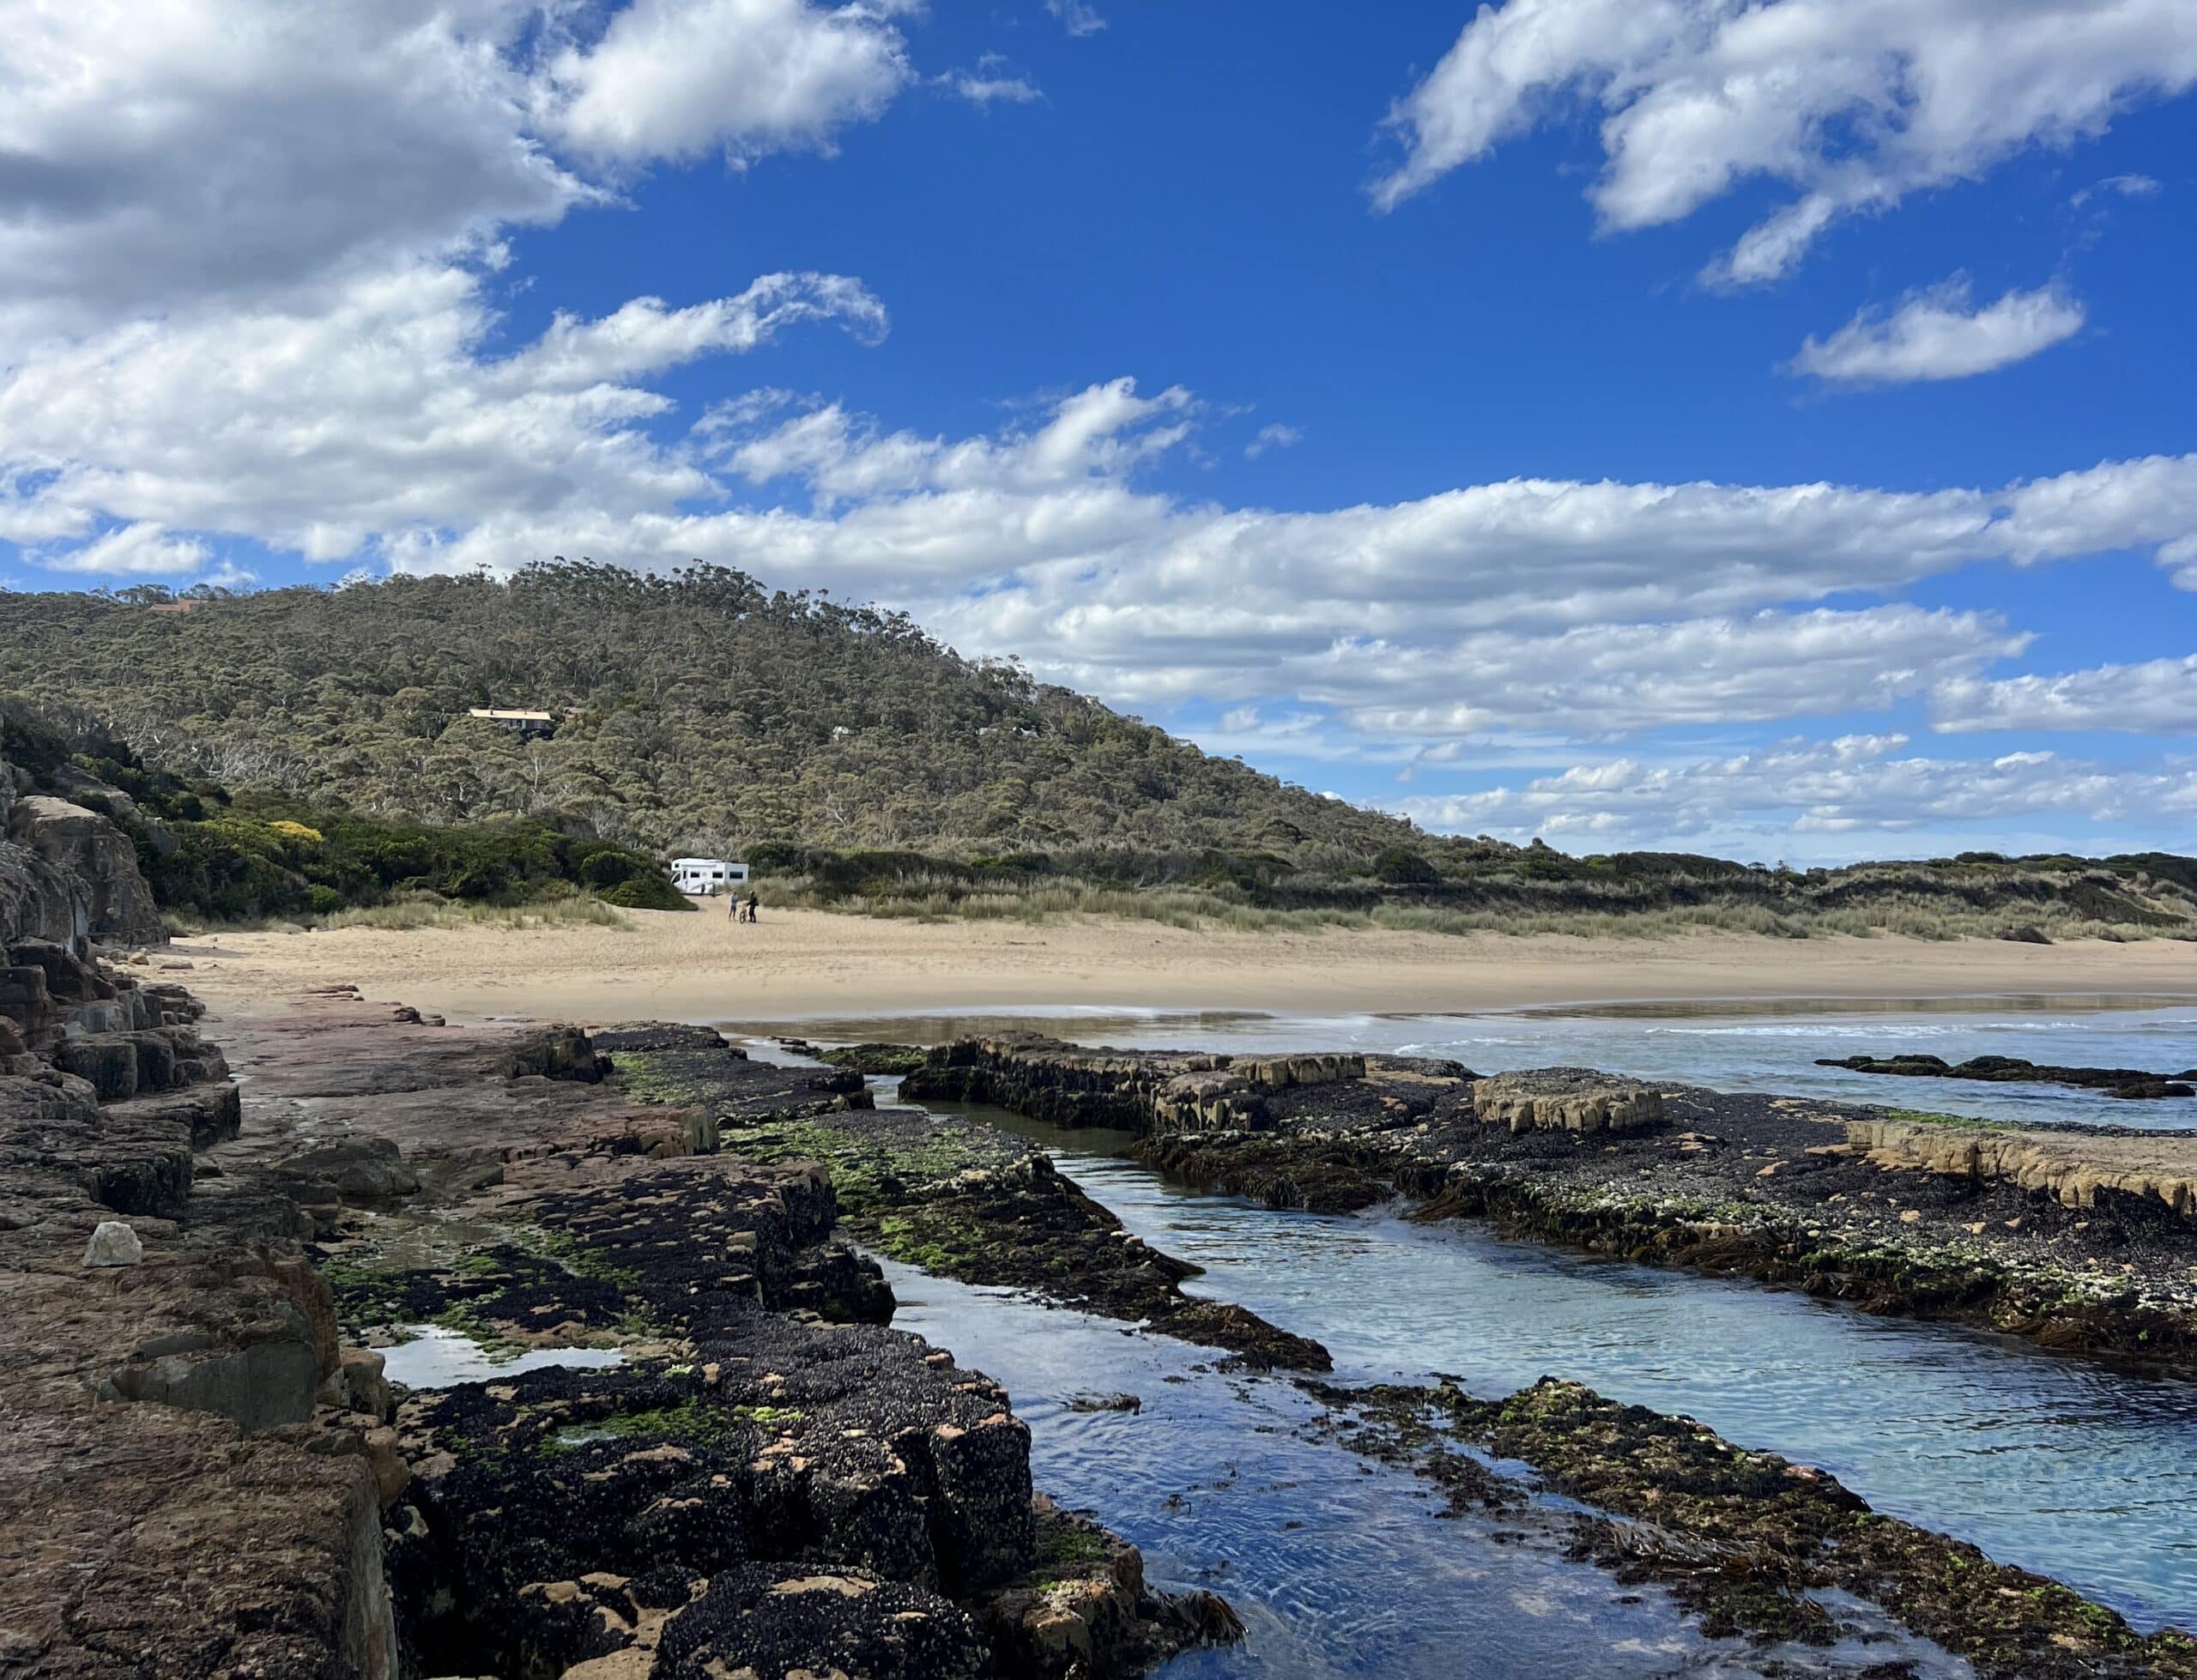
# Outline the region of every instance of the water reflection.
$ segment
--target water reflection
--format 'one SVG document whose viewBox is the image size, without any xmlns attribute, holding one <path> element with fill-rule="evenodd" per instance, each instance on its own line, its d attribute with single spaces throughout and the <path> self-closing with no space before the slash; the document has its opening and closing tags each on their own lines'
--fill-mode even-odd
<svg viewBox="0 0 2197 1680">
<path fill-rule="evenodd" d="M 1285 1380 L 1221 1376 L 1198 1351 L 1111 1322 L 885 1264 L 901 1307 L 894 1319 L 1005 1383 L 1032 1431 L 1035 1482 L 1069 1506 L 1092 1508 L 1145 1550 L 1149 1577 L 1165 1587 L 1206 1586 L 1224 1593 L 1248 1623 L 1243 1648 L 1191 1653 L 1167 1669 L 1167 1680 L 1510 1680 L 1510 1677 L 1642 1677 L 1848 1674 L 1898 1656 L 1916 1660 L 1918 1676 L 1966 1676 L 1966 1665 L 1903 1636 L 1819 1652 L 1752 1653 L 1735 1643 L 1704 1641 L 1659 1593 L 1625 1593 L 1600 1570 L 1566 1562 L 1548 1548 L 1501 1539 L 1486 1522 L 1437 1520 L 1425 1484 L 1298 1434 L 1314 1410 Z M 1090 1389 L 1136 1393 L 1140 1412 L 1077 1412 L 1065 1402 Z"/>
<path fill-rule="evenodd" d="M 1482 1394 L 1507 1393 L 1550 1374 L 1580 1380 L 1615 1399 L 1698 1417 L 1734 1441 L 1827 1467 L 1881 1510 L 1975 1541 L 1994 1557 L 2055 1576 L 2117 1608 L 2141 1627 L 2197 1624 L 2197 1384 L 2137 1376 L 2049 1354 L 2012 1339 L 1867 1315 L 1794 1294 L 1507 1242 L 1471 1226 L 1417 1227 L 1384 1212 L 1350 1218 L 1286 1212 L 1184 1190 L 1118 1154 L 1127 1138 L 1060 1130 L 985 1109 L 982 1117 L 1043 1142 L 1065 1171 L 1149 1242 L 1207 1268 L 1188 1289 L 1238 1303 L 1328 1346 L 1342 1375 L 1370 1379 L 1454 1373 Z"/>
</svg>

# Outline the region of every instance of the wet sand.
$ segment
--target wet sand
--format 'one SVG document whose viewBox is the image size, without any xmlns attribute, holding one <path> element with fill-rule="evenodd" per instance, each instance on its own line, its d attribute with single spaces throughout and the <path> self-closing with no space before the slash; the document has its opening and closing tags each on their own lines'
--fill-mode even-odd
<svg viewBox="0 0 2197 1680">
<path fill-rule="evenodd" d="M 2197 998 L 2197 945 L 2180 942 L 2026 944 L 1838 937 L 1795 941 L 1717 933 L 1641 940 L 1328 929 L 1311 934 L 1194 931 L 1125 919 L 1071 917 L 1047 924 L 884 920 L 814 911 L 769 911 L 753 927 L 711 910 L 626 913 L 626 926 L 233 933 L 179 940 L 173 958 L 192 964 L 189 983 L 202 993 L 353 982 L 369 998 L 402 1001 L 457 1019 L 767 1021 L 941 1010 L 1007 1013 L 1050 1006 L 1274 1010 L 1308 1013 L 1446 1012 L 1593 1002 L 2111 995 Z"/>
</svg>

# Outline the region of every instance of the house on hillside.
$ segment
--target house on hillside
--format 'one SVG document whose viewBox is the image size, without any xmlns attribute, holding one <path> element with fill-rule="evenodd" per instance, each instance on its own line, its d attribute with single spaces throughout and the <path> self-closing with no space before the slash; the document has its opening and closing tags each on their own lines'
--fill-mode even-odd
<svg viewBox="0 0 2197 1680">
<path fill-rule="evenodd" d="M 512 729 L 523 738 L 553 734 L 555 727 L 555 719 L 548 711 L 476 707 L 469 709 L 469 714 L 471 717 L 493 722 Z"/>
<path fill-rule="evenodd" d="M 692 896 L 717 896 L 748 884 L 750 869 L 744 862 L 724 859 L 684 857 L 672 860 L 670 865 L 674 883 L 681 892 Z"/>
</svg>

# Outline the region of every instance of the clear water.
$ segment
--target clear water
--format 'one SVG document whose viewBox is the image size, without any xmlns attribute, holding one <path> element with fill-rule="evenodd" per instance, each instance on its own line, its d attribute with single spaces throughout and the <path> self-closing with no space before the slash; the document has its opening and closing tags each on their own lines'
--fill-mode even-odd
<svg viewBox="0 0 2197 1680">
<path fill-rule="evenodd" d="M 1881 1510 L 1975 1542 L 1994 1557 L 2057 1578 L 2121 1611 L 2140 1627 L 2197 1626 L 2197 1384 L 2133 1375 L 1984 1333 L 1880 1318 L 1756 1285 L 1598 1260 L 1498 1238 L 1473 1226 L 1416 1227 L 1385 1212 L 1341 1218 L 1270 1211 L 1239 1200 L 1192 1193 L 1117 1153 L 1124 1134 L 1060 1131 L 994 1109 L 968 1111 L 1044 1143 L 1063 1170 L 1152 1244 L 1207 1268 L 1187 1289 L 1238 1303 L 1328 1346 L 1341 1376 L 1369 1380 L 1453 1374 L 1481 1395 L 1504 1394 L 1549 1374 L 1582 1381 L 1611 1398 L 1698 1417 L 1733 1441 L 1827 1468 Z"/>
<path fill-rule="evenodd" d="M 595 1369 L 620 1364 L 625 1356 L 617 1349 L 572 1348 L 540 1348 L 501 1358 L 471 1337 L 441 1326 L 423 1324 L 404 1326 L 407 1340 L 382 1349 L 386 1378 L 412 1389 L 441 1389 L 469 1382 L 487 1381 L 551 1367 Z"/>
<path fill-rule="evenodd" d="M 1546 1065 L 1586 1065 L 1643 1078 L 1734 1091 L 1763 1091 L 1992 1118 L 2169 1128 L 2197 1127 L 2197 1097 L 2131 1102 L 2061 1087 L 1873 1076 L 1814 1066 L 1817 1057 L 1932 1053 L 1952 1062 L 1988 1053 L 2064 1065 L 2137 1067 L 2170 1074 L 2197 1067 L 2197 1008 L 2185 1000 L 2036 996 L 1927 1002 L 1791 1000 L 1762 1004 L 1656 1004 L 1442 1015 L 1332 1015 L 1068 1010 L 894 1017 L 808 1023 L 796 1029 L 827 1042 L 904 1039 L 936 1042 L 969 1030 L 1026 1025 L 1079 1042 L 1250 1052 L 1355 1049 L 1453 1058 L 1481 1073 Z"/>
<path fill-rule="evenodd" d="M 1751 1653 L 1735 1642 L 1706 1642 L 1660 1593 L 1624 1593 L 1601 1571 L 1566 1562 L 1550 1544 L 1499 1540 L 1487 1521 L 1438 1520 L 1426 1484 L 1298 1433 L 1315 1410 L 1286 1380 L 1220 1375 L 1199 1351 L 1108 1321 L 885 1263 L 901 1307 L 894 1320 L 1005 1383 L 1032 1432 L 1036 1484 L 1072 1508 L 1092 1509 L 1145 1550 L 1148 1579 L 1165 1587 L 1206 1586 L 1226 1596 L 1248 1625 L 1242 1647 L 1193 1653 L 1168 1667 L 1165 1680 L 1540 1680 L 1758 1675 L 1774 1656 L 1794 1675 L 1849 1673 L 1897 1656 L 1913 1659 L 1920 1676 L 1966 1677 L 1966 1665 L 1903 1636 L 1831 1650 Z M 1141 1412 L 1079 1413 L 1064 1402 L 1090 1391 L 1137 1394 Z"/>
</svg>

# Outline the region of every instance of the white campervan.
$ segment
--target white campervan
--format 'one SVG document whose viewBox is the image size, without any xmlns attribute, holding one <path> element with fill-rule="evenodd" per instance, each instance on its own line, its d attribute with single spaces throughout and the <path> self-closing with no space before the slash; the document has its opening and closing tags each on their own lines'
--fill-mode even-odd
<svg viewBox="0 0 2197 1680">
<path fill-rule="evenodd" d="M 747 885 L 750 871 L 745 863 L 724 859 L 684 857 L 672 860 L 671 867 L 674 881 L 679 891 L 689 896 L 717 896 Z"/>
</svg>

